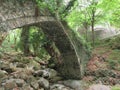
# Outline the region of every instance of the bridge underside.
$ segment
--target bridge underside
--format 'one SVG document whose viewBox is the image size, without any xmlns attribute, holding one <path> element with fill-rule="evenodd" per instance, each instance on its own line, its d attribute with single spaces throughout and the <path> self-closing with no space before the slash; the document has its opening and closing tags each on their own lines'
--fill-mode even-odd
<svg viewBox="0 0 120 90">
<path fill-rule="evenodd" d="M 62 62 L 58 65 L 57 69 L 61 74 L 63 77 L 68 78 L 80 79 L 81 77 L 80 72 L 81 74 L 80 68 L 80 64 L 78 63 L 78 59 L 76 55 L 75 51 L 70 41 L 65 33 L 63 29 L 57 22 L 54 18 L 55 17 L 51 17 L 49 13 L 43 13 L 39 12 L 39 15 L 36 17 L 34 13 L 35 11 L 35 3 L 29 0 L 29 1 L 24 2 L 24 4 L 22 4 L 16 1 L 16 4 L 15 4 L 10 0 L 9 2 L 6 0 L 2 0 L 4 1 L 0 3 L 0 31 L 8 31 L 17 28 L 21 27 L 26 26 L 36 25 L 40 27 L 49 39 L 53 41 L 59 50 L 61 54 L 61 58 Z M 83 51 L 84 51 L 83 56 L 81 52 L 81 60 L 85 61 L 88 60 L 88 56 L 86 51 L 83 49 L 79 49 Z M 80 47 L 83 48 L 83 46 Z M 85 56 L 87 57 L 82 57 Z"/>
</svg>

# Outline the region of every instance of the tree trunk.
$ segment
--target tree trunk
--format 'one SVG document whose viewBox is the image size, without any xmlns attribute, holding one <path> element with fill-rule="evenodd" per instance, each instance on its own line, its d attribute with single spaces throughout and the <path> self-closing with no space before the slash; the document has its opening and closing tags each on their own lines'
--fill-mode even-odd
<svg viewBox="0 0 120 90">
<path fill-rule="evenodd" d="M 88 41 L 88 37 L 87 33 L 88 35 L 88 30 L 87 29 L 89 28 L 85 28 L 86 30 L 86 35 L 85 33 L 86 41 Z"/>
<path fill-rule="evenodd" d="M 94 49 L 95 46 L 95 37 L 94 32 L 94 28 L 95 16 L 95 10 L 93 8 L 92 13 L 92 18 L 91 23 L 92 35 L 92 45 Z"/>
<path fill-rule="evenodd" d="M 88 40 L 88 24 L 86 20 L 83 24 L 83 26 L 85 30 L 85 38 L 87 42 Z"/>
<path fill-rule="evenodd" d="M 24 55 L 27 55 L 25 56 L 29 55 L 30 52 L 29 47 L 29 26 L 24 26 L 26 27 L 23 27 L 21 34 L 21 42 L 22 48 Z"/>
</svg>

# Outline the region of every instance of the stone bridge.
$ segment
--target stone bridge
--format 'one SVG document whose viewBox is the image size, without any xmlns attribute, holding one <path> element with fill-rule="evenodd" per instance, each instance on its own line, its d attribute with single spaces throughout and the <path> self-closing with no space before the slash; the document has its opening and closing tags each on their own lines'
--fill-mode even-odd
<svg viewBox="0 0 120 90">
<path fill-rule="evenodd" d="M 59 50 L 61 54 L 61 59 L 64 60 L 60 64 L 58 68 L 58 70 L 61 74 L 63 77 L 68 78 L 76 79 L 80 79 L 81 77 L 80 65 L 81 61 L 87 61 L 88 59 L 87 51 L 85 51 L 83 46 L 82 46 L 80 42 L 81 47 L 76 51 L 82 50 L 80 61 L 79 62 L 75 51 L 75 50 L 68 37 L 61 26 L 61 25 L 57 24 L 59 23 L 55 20 L 55 18 L 50 15 L 48 11 L 44 10 L 39 10 L 39 11 L 36 16 L 36 13 L 35 15 L 36 9 L 36 3 L 31 0 L 24 0 L 24 2 L 21 1 L 23 0 L 0 0 L 0 31 L 7 31 L 22 27 L 26 26 L 30 26 L 35 25 L 39 26 L 43 31 L 55 44 Z M 49 48 L 49 45 L 48 46 Z"/>
</svg>

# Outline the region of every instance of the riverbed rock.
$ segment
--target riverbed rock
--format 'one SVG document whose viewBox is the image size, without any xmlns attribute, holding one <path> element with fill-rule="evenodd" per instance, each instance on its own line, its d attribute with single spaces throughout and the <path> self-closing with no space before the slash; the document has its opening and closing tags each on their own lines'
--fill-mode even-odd
<svg viewBox="0 0 120 90">
<path fill-rule="evenodd" d="M 16 67 L 21 68 L 25 68 L 26 66 L 26 65 L 20 62 L 18 63 L 16 63 Z"/>
<path fill-rule="evenodd" d="M 43 71 L 43 77 L 45 77 L 46 79 L 46 77 L 50 79 L 55 78 L 53 77 L 57 76 L 57 71 L 56 71 L 53 69 L 48 68 L 44 70 Z"/>
<path fill-rule="evenodd" d="M 49 81 L 41 77 L 38 81 L 40 87 L 42 87 L 46 90 L 49 90 Z"/>
<path fill-rule="evenodd" d="M 6 71 L 2 70 L 0 70 L 0 79 L 4 77 L 8 74 Z"/>
<path fill-rule="evenodd" d="M 38 75 L 38 77 L 43 75 L 43 70 L 36 70 L 38 71 L 34 71 L 33 74 L 36 78 Z"/>
<path fill-rule="evenodd" d="M 37 81 L 34 81 L 30 83 L 31 87 L 32 87 L 36 90 L 37 90 L 39 89 L 39 85 Z"/>
<path fill-rule="evenodd" d="M 24 83 L 25 85 L 25 81 L 22 79 L 15 79 L 15 81 L 18 87 L 22 87 L 23 85 Z"/>
<path fill-rule="evenodd" d="M 84 82 L 80 80 L 66 80 L 64 81 L 63 81 L 58 82 L 64 84 L 64 85 L 74 89 L 77 90 L 85 90 L 83 89 L 85 85 L 85 82 Z"/>
<path fill-rule="evenodd" d="M 1 61 L 0 64 L 0 69 L 6 71 L 7 73 L 11 73 L 14 72 L 14 69 L 10 67 L 10 63 Z"/>
<path fill-rule="evenodd" d="M 66 85 L 58 84 L 53 84 L 50 88 L 50 90 L 74 90 L 70 88 L 65 86 Z"/>
<path fill-rule="evenodd" d="M 23 86 L 22 89 L 23 90 L 35 90 L 29 85 L 27 84 Z"/>
<path fill-rule="evenodd" d="M 33 67 L 34 70 L 40 70 L 41 67 L 39 63 L 34 60 L 30 60 L 30 62 L 26 65 L 29 67 Z"/>
<path fill-rule="evenodd" d="M 63 78 L 59 76 L 56 76 L 48 80 L 52 83 L 57 83 L 57 82 L 62 80 Z"/>
<path fill-rule="evenodd" d="M 13 80 L 15 79 L 8 79 L 10 80 L 6 80 L 6 83 L 5 81 L 4 86 L 5 90 L 12 90 L 12 89 L 17 87 L 17 85 L 15 81 Z"/>
<path fill-rule="evenodd" d="M 31 82 L 36 82 L 37 81 L 35 77 L 31 75 L 30 75 L 26 78 L 25 82 L 26 80 L 26 83 L 31 84 Z"/>
</svg>

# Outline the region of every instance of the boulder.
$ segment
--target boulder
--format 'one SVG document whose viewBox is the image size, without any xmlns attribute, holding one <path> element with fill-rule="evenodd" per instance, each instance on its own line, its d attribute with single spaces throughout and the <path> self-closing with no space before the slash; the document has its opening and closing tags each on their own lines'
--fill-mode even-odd
<svg viewBox="0 0 120 90">
<path fill-rule="evenodd" d="M 11 73 L 15 71 L 11 68 L 9 63 L 7 62 L 0 62 L 0 68 L 1 70 L 5 70 L 6 72 Z"/>
<path fill-rule="evenodd" d="M 43 70 L 36 70 L 38 71 L 34 71 L 33 74 L 35 77 L 38 76 L 42 76 L 43 74 Z"/>
<path fill-rule="evenodd" d="M 4 77 L 8 74 L 6 71 L 2 70 L 0 70 L 0 79 Z"/>
<path fill-rule="evenodd" d="M 56 76 L 51 79 L 49 79 L 50 82 L 55 83 L 58 81 L 62 80 L 63 78 L 59 76 Z"/>
<path fill-rule="evenodd" d="M 46 90 L 49 90 L 49 84 L 48 80 L 44 79 L 45 78 L 40 78 L 38 81 L 40 87 L 42 87 Z"/>
<path fill-rule="evenodd" d="M 15 81 L 18 87 L 22 87 L 23 85 L 24 83 L 25 85 L 25 81 L 22 79 L 15 79 Z"/>
<path fill-rule="evenodd" d="M 36 90 L 40 89 L 39 88 L 39 86 L 38 82 L 34 81 L 30 83 L 31 87 L 32 87 Z"/>
<path fill-rule="evenodd" d="M 37 81 L 35 77 L 31 75 L 30 75 L 26 78 L 25 82 L 26 80 L 26 83 L 31 84 L 31 82 L 36 82 Z"/>
<path fill-rule="evenodd" d="M 30 62 L 26 65 L 29 67 L 31 67 L 32 66 L 34 70 L 40 70 L 41 67 L 39 63 L 34 60 L 30 60 Z"/>
<path fill-rule="evenodd" d="M 16 64 L 16 67 L 23 68 L 27 67 L 26 66 L 25 64 L 19 62 L 19 63 Z"/>
<path fill-rule="evenodd" d="M 64 84 L 64 85 L 74 89 L 75 90 L 85 90 L 82 88 L 86 85 L 83 81 L 79 80 L 67 80 L 63 81 L 58 82 Z"/>
<path fill-rule="evenodd" d="M 57 76 L 57 71 L 56 71 L 53 69 L 48 68 L 44 70 L 43 71 L 43 77 L 48 77 L 50 79 L 55 78 L 53 77 Z"/>
<path fill-rule="evenodd" d="M 50 88 L 50 90 L 72 90 L 74 89 L 70 89 L 70 88 L 65 86 L 61 84 L 53 84 Z"/>
</svg>

